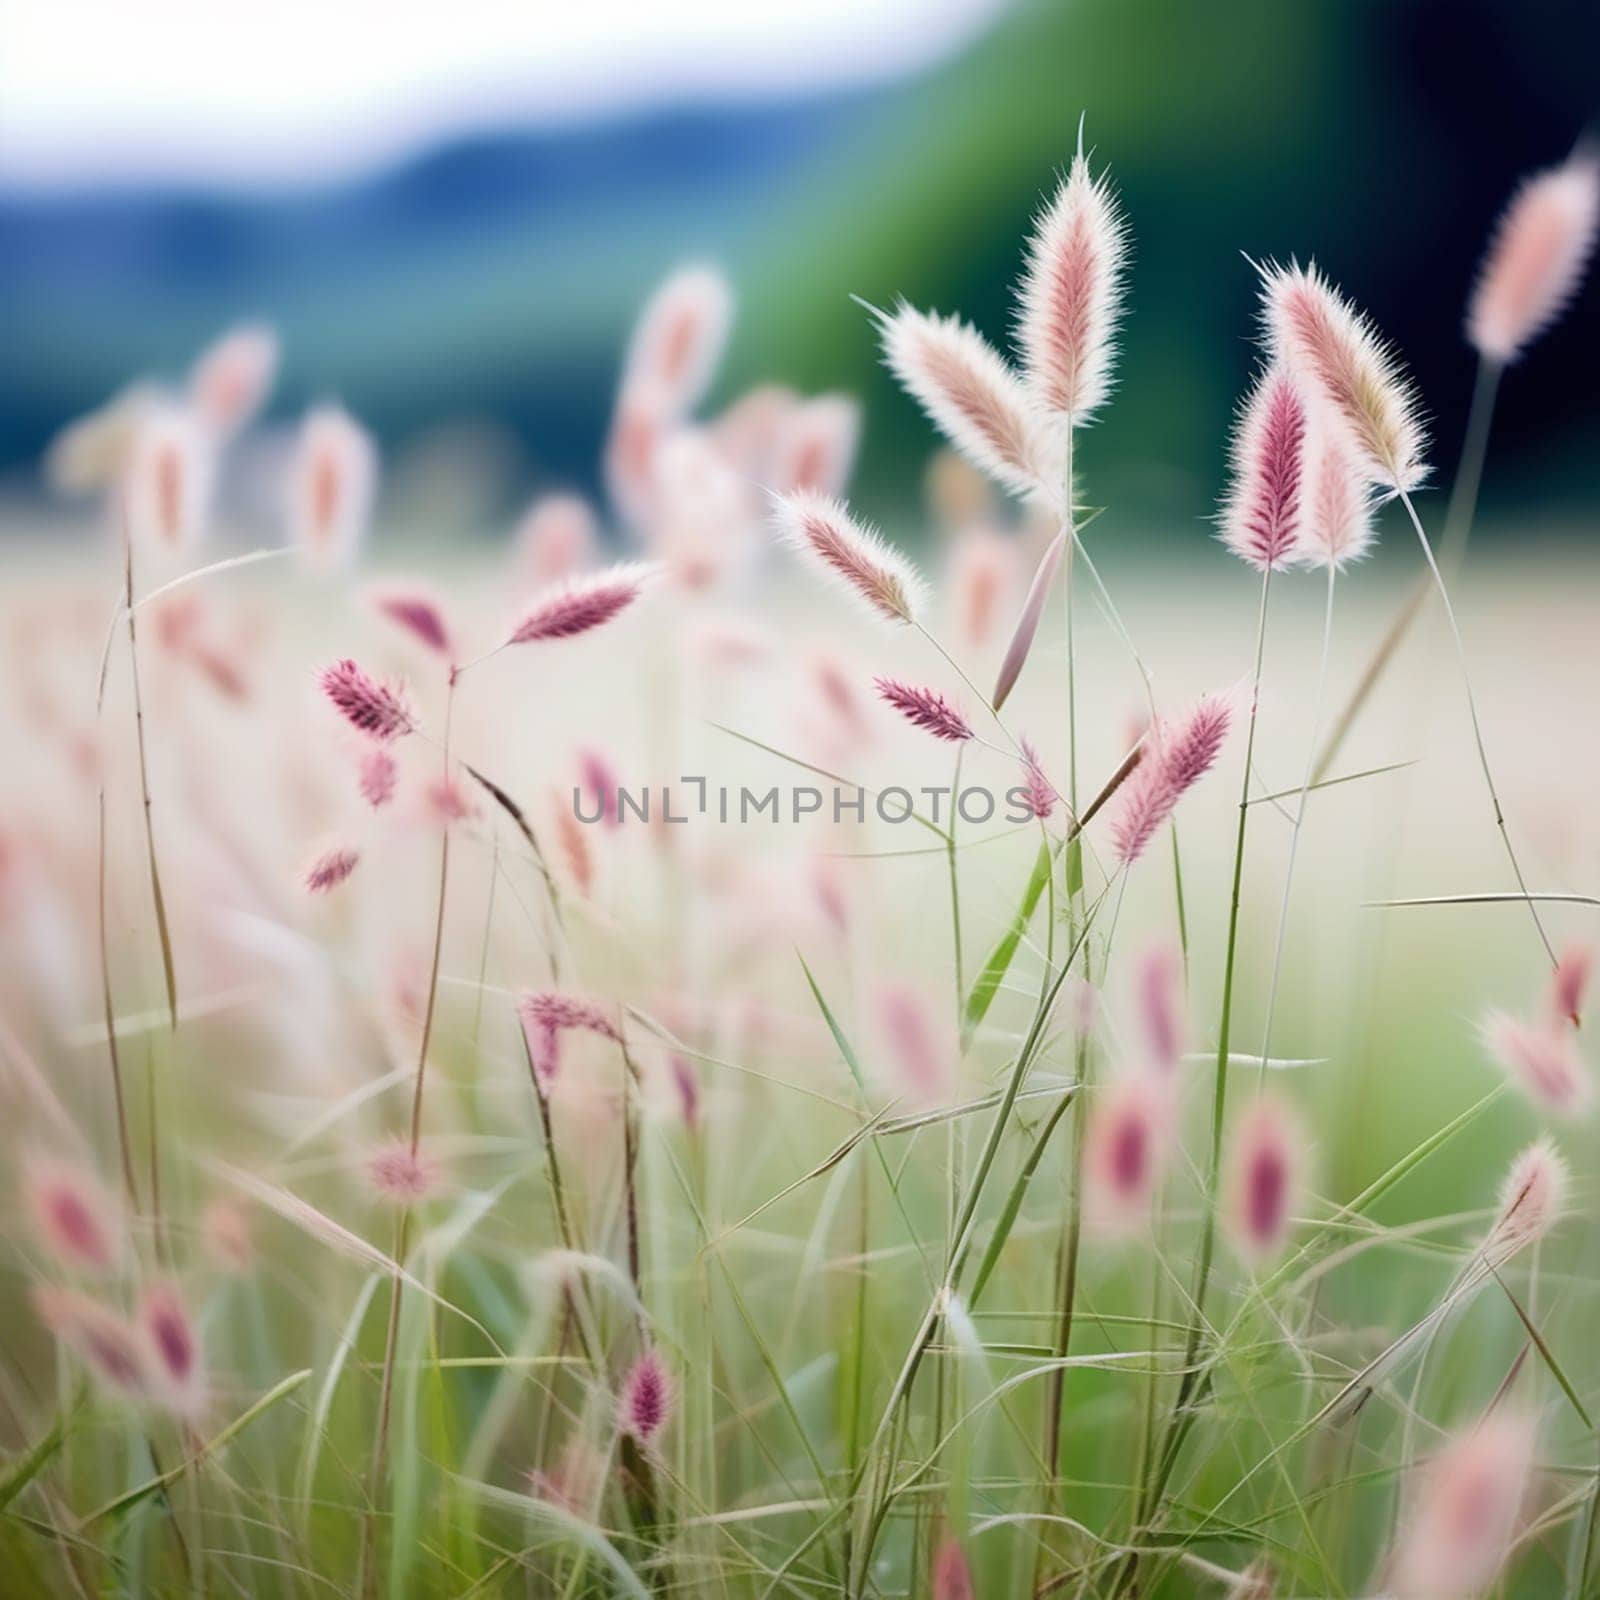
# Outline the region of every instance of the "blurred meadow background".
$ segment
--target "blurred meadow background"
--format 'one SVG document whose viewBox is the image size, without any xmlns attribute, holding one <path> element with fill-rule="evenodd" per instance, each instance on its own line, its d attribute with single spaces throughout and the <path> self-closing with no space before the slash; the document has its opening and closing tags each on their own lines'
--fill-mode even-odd
<svg viewBox="0 0 1600 1600">
<path fill-rule="evenodd" d="M 1518 1052 L 1485 1044 L 1486 1018 L 1535 1014 L 1558 973 L 1518 902 L 1377 908 L 1372 901 L 1513 893 L 1443 611 L 1430 593 L 1315 792 L 1305 768 L 1427 569 L 1400 505 L 1379 505 L 1373 556 L 1340 576 L 1326 669 L 1321 575 L 1272 579 L 1236 940 L 1229 905 L 1261 584 L 1215 537 L 1234 413 L 1258 360 L 1255 262 L 1315 259 L 1399 349 L 1425 408 L 1431 473 L 1415 504 L 1438 542 L 1476 383 L 1465 312 L 1494 223 L 1519 181 L 1595 139 L 1600 19 L 1574 4 L 918 0 L 818 4 L 534 7 L 112 7 L 5 0 L 0 10 L 0 990 L 0 1593 L 280 1595 L 1597 1595 L 1594 1125 L 1517 1088 Z M 1470 544 L 1446 565 L 1510 835 L 1566 972 L 1600 933 L 1597 295 L 1590 284 L 1501 380 Z M 957 311 L 1007 349 L 1023 244 L 1079 142 L 1132 228 L 1114 395 L 1072 447 L 1083 542 L 1068 631 L 1057 591 L 1000 726 L 985 705 L 1054 522 L 959 464 L 883 363 L 870 307 Z M 955 771 L 1000 796 L 1019 781 L 1012 732 L 1038 748 L 1052 817 L 927 830 L 847 819 L 575 825 L 578 797 L 703 778 L 717 789 L 950 784 L 954 755 L 881 703 L 879 674 L 944 694 L 978 729 Z M 624 398 L 641 308 L 692 264 L 726 278 L 732 325 L 681 432 L 675 510 L 630 500 Z M 1178 952 L 1182 1049 L 1158 1197 L 1134 1227 L 1083 1223 L 1096 1128 L 1147 1047 L 1149 952 Z M 772 534 L 766 490 L 839 491 L 931 580 L 927 628 L 885 632 L 822 589 Z M 1225 1199 L 1211 1141 L 1215 1055 L 1231 1008 L 1233 1135 L 1265 1069 L 1299 1129 L 1292 1231 L 1270 1260 L 1208 1238 Z M 1065 819 L 1127 756 L 1210 691 L 1231 707 L 1230 742 L 1145 859 L 1124 871 L 1105 815 L 1069 839 Z M 195 360 L 240 326 L 273 332 L 239 368 L 250 414 L 193 480 L 139 494 L 140 427 L 199 386 Z M 1563 1224 L 1504 1253 L 1506 1168 L 1550 1130 L 1573 1174 Z M 504 637 L 613 561 L 664 567 L 596 638 Z M 1501 1457 L 1530 1452 L 1512 1503 L 1437 1505 L 1449 1445 L 1511 1417 Z M 409 723 L 376 746 L 328 704 L 326 669 L 344 659 L 405 692 Z M 325 419 L 345 562 L 300 560 L 322 494 L 307 412 Z M 1416 1553 L 1455 1514 L 1495 1535 L 1492 1562 L 1432 1577 Z M 190 538 L 124 553 L 124 531 L 171 512 Z M 1596 1067 L 1575 1004 L 1560 1050 Z M 540 997 L 598 1008 L 546 1026 Z"/>
</svg>

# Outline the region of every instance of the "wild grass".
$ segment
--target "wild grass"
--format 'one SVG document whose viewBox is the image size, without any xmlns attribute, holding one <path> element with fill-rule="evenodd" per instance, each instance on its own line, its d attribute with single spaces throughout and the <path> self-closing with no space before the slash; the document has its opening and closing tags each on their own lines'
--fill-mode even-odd
<svg viewBox="0 0 1600 1600">
<path fill-rule="evenodd" d="M 293 563 L 187 545 L 197 496 L 216 542 L 239 536 L 225 488 L 274 365 L 259 329 L 224 340 L 148 419 L 119 406 L 78 426 L 66 453 L 109 512 L 103 544 L 19 567 L 0 613 L 13 664 L 0 699 L 0 1004 L 8 1319 L 0 1336 L 0 1593 L 725 1596 L 1594 1595 L 1600 1375 L 1587 1340 L 1596 1256 L 1582 950 L 1595 931 L 1594 751 L 1575 738 L 1597 662 L 1581 565 L 1535 546 L 1462 568 L 1495 391 L 1482 388 L 1438 567 L 1412 466 L 1369 484 L 1382 554 L 1337 576 L 1333 541 L 1300 572 L 1311 437 L 1340 445 L 1338 397 L 1394 420 L 1387 354 L 1330 401 L 1292 361 L 1270 377 L 1310 421 L 1236 450 L 1232 553 L 1202 525 L 1166 567 L 1092 498 L 1094 435 L 1078 426 L 1108 399 L 1127 238 L 1108 183 L 1079 152 L 1030 247 L 1016 368 L 967 325 L 902 308 L 880 320 L 897 368 L 930 415 L 1020 506 L 946 460 L 926 512 L 943 541 L 879 540 L 841 502 L 857 428 L 847 401 L 763 391 L 700 415 L 732 313 L 722 280 L 698 267 L 662 290 L 629 348 L 607 460 L 618 538 L 652 566 L 600 566 L 585 514 L 546 504 L 496 566 L 431 553 L 436 591 L 390 571 L 375 590 L 344 577 L 373 497 L 371 444 L 344 413 L 314 412 L 290 467 Z M 1410 640 L 1416 535 L 1477 688 L 1469 722 L 1431 635 Z M 996 797 L 982 819 L 952 806 L 950 788 Z"/>
</svg>

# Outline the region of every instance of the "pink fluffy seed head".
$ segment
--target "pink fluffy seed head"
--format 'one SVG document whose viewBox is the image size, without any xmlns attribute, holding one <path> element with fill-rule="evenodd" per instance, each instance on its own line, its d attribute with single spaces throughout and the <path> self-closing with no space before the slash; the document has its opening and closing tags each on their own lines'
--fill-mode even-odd
<svg viewBox="0 0 1600 1600">
<path fill-rule="evenodd" d="M 1339 569 L 1367 555 L 1374 537 L 1372 494 L 1353 451 L 1345 442 L 1341 429 L 1315 429 L 1308 443 L 1303 493 L 1299 560 L 1307 565 Z"/>
<path fill-rule="evenodd" d="M 225 1272 L 238 1275 L 247 1272 L 254 1263 L 255 1252 L 248 1215 L 238 1202 L 230 1198 L 220 1197 L 207 1202 L 200 1219 L 200 1235 L 206 1254 L 215 1266 Z"/>
<path fill-rule="evenodd" d="M 358 850 L 337 846 L 321 854 L 306 871 L 304 881 L 306 890 L 313 894 L 325 894 L 342 884 L 352 875 L 361 860 Z"/>
<path fill-rule="evenodd" d="M 1170 1121 L 1170 1097 L 1164 1084 L 1152 1075 L 1136 1071 L 1114 1078 L 1094 1104 L 1086 1133 L 1085 1172 L 1088 1185 L 1087 1205 L 1099 1225 L 1116 1230 L 1134 1227 L 1149 1215 L 1165 1163 Z"/>
<path fill-rule="evenodd" d="M 1587 944 L 1573 944 L 1563 951 L 1550 981 L 1547 1009 L 1554 1018 L 1569 1021 L 1575 1027 L 1580 1025 L 1584 1002 L 1594 963 L 1594 949 Z"/>
<path fill-rule="evenodd" d="M 140 1331 L 125 1319 L 85 1294 L 43 1285 L 33 1292 L 34 1309 L 42 1324 L 78 1355 L 93 1376 L 110 1392 L 125 1398 L 144 1398 L 151 1390 L 150 1354 Z"/>
<path fill-rule="evenodd" d="M 367 1179 L 374 1193 L 381 1199 L 395 1205 L 408 1206 L 423 1202 L 439 1190 L 442 1175 L 438 1163 L 419 1149 L 413 1149 L 407 1140 L 394 1140 L 381 1146 L 367 1157 L 365 1165 Z"/>
<path fill-rule="evenodd" d="M 1172 815 L 1181 797 L 1210 770 L 1219 756 L 1231 723 L 1231 710 L 1225 698 L 1213 695 L 1204 697 L 1182 723 L 1160 725 L 1149 737 L 1149 747 L 1123 788 L 1123 797 L 1112 825 L 1113 845 L 1120 864 L 1130 865 L 1139 858 Z"/>
<path fill-rule="evenodd" d="M 576 1030 L 591 1032 L 620 1043 L 622 1035 L 610 1009 L 603 1003 L 591 998 L 549 991 L 525 992 L 517 1003 L 524 1025 L 535 1029 Z"/>
<path fill-rule="evenodd" d="M 878 318 L 885 359 L 893 374 L 955 448 L 991 480 L 1018 496 L 1036 496 L 1054 506 L 1063 499 L 1064 446 L 1036 401 L 1002 356 L 972 327 L 957 317 L 942 318 L 903 306 Z"/>
<path fill-rule="evenodd" d="M 597 516 L 588 501 L 574 494 L 551 494 L 536 501 L 524 517 L 517 534 L 518 564 L 537 589 L 574 576 L 588 565 L 598 538 Z"/>
<path fill-rule="evenodd" d="M 910 984 L 894 982 L 884 984 L 878 991 L 876 1009 L 897 1091 L 920 1104 L 936 1104 L 949 1094 L 954 1076 L 951 1054 L 933 1022 L 925 996 Z"/>
<path fill-rule="evenodd" d="M 1496 1409 L 1474 1428 L 1448 1440 L 1425 1468 L 1413 1505 L 1405 1518 L 1392 1565 L 1391 1590 L 1404 1600 L 1451 1600 L 1484 1592 L 1494 1584 L 1515 1538 L 1535 1462 L 1536 1426 L 1530 1417 Z"/>
<path fill-rule="evenodd" d="M 1127 250 L 1127 226 L 1105 176 L 1093 177 L 1081 150 L 1035 224 L 1018 293 L 1017 341 L 1029 387 L 1046 410 L 1070 419 L 1074 426 L 1087 422 L 1109 397 Z"/>
<path fill-rule="evenodd" d="M 1498 1213 L 1485 1244 L 1486 1255 L 1501 1262 L 1546 1235 L 1564 1213 L 1571 1182 L 1568 1167 L 1548 1137 L 1527 1146 L 1515 1159 L 1502 1184 L 1498 1201 Z"/>
<path fill-rule="evenodd" d="M 203 534 L 211 497 L 214 466 L 212 445 L 191 410 L 159 404 L 146 412 L 135 433 L 127 478 L 127 513 L 130 534 L 148 547 L 174 551 L 190 546 Z"/>
<path fill-rule="evenodd" d="M 386 743 L 410 733 L 415 725 L 410 710 L 398 689 L 378 682 L 348 657 L 322 669 L 319 680 L 323 692 L 349 724 L 372 739 Z"/>
<path fill-rule="evenodd" d="M 427 819 L 435 827 L 447 828 L 475 818 L 479 815 L 479 808 L 473 794 L 459 778 L 438 775 L 426 785 L 423 795 L 423 803 Z"/>
<path fill-rule="evenodd" d="M 1303 1164 L 1299 1132 L 1286 1106 L 1263 1094 L 1244 1113 L 1233 1131 L 1229 1155 L 1227 1221 L 1236 1248 L 1245 1260 L 1258 1266 L 1278 1257 L 1288 1242 Z"/>
<path fill-rule="evenodd" d="M 1045 774 L 1033 745 L 1025 737 L 1020 740 L 1023 768 L 1023 803 L 1027 811 L 1035 818 L 1042 821 L 1051 817 L 1057 798 L 1057 791 Z"/>
<path fill-rule="evenodd" d="M 946 1536 L 941 1542 L 934 1557 L 931 1578 L 931 1600 L 974 1600 L 975 1592 L 970 1566 L 959 1542 L 952 1536 Z"/>
<path fill-rule="evenodd" d="M 361 758 L 358 777 L 360 792 L 370 806 L 377 810 L 388 804 L 395 794 L 398 778 L 398 765 L 392 753 L 385 747 L 379 746 L 366 751 Z"/>
<path fill-rule="evenodd" d="M 702 1091 L 699 1077 L 692 1062 L 682 1054 L 674 1052 L 669 1059 L 669 1069 L 678 1110 L 686 1129 L 693 1135 L 700 1130 L 702 1112 Z"/>
<path fill-rule="evenodd" d="M 433 652 L 441 656 L 448 656 L 452 651 L 451 637 L 442 606 L 435 596 L 418 587 L 386 587 L 373 592 L 370 601 L 379 615 L 401 628 Z"/>
<path fill-rule="evenodd" d="M 567 580 L 538 598 L 511 633 L 508 643 L 513 645 L 567 639 L 585 634 L 608 623 L 632 606 L 658 576 L 659 568 L 645 564 L 625 562 L 591 575 Z"/>
<path fill-rule="evenodd" d="M 950 579 L 951 609 L 959 637 L 970 652 L 984 650 L 993 638 L 1001 616 L 1015 588 L 1019 574 L 1015 548 L 1007 539 L 986 530 L 972 529 L 960 536 L 955 552 Z"/>
<path fill-rule="evenodd" d="M 324 572 L 351 565 L 366 533 L 377 488 L 378 454 L 370 435 L 345 411 L 332 405 L 311 410 L 302 422 L 291 465 L 289 483 L 289 520 L 291 540 L 311 569 Z"/>
<path fill-rule="evenodd" d="M 1514 196 L 1496 229 L 1471 300 L 1467 322 L 1467 337 L 1485 359 L 1502 365 L 1514 361 L 1557 320 L 1577 291 L 1594 248 L 1600 217 L 1600 160 L 1592 150 L 1581 153 L 1566 164 L 1527 180 Z"/>
<path fill-rule="evenodd" d="M 113 1271 L 121 1260 L 123 1248 L 123 1221 L 116 1205 L 94 1174 L 72 1163 L 50 1159 L 28 1161 L 24 1169 L 24 1195 L 41 1243 L 60 1268 L 99 1275 Z"/>
<path fill-rule="evenodd" d="M 1486 1049 L 1535 1105 L 1558 1117 L 1576 1117 L 1589 1109 L 1593 1100 L 1593 1085 L 1578 1051 L 1573 1029 L 1565 1019 L 1529 1023 L 1500 1012 L 1490 1012 L 1481 1029 Z"/>
<path fill-rule="evenodd" d="M 647 390 L 656 396 L 661 416 L 676 422 L 695 408 L 703 398 L 721 360 L 733 318 L 733 296 L 725 277 L 715 267 L 696 265 L 680 269 L 656 290 L 639 317 L 627 356 L 622 387 L 625 392 Z"/>
<path fill-rule="evenodd" d="M 959 711 L 942 696 L 928 688 L 909 685 L 894 679 L 880 677 L 874 680 L 879 696 L 913 725 L 944 741 L 962 742 L 973 738 L 973 730 Z"/>
<path fill-rule="evenodd" d="M 1231 551 L 1259 571 L 1283 569 L 1294 557 L 1301 530 L 1307 415 L 1305 403 L 1297 385 L 1281 367 L 1274 366 L 1261 376 L 1237 417 L 1231 448 L 1231 486 L 1220 515 L 1221 537 Z"/>
<path fill-rule="evenodd" d="M 773 524 L 779 538 L 815 572 L 865 606 L 873 614 L 892 623 L 914 622 L 925 590 L 921 579 L 909 562 L 883 540 L 877 532 L 854 518 L 842 502 L 810 492 L 776 496 L 773 501 Z"/>
<path fill-rule="evenodd" d="M 622 1428 L 642 1445 L 648 1446 L 658 1437 L 671 1415 L 674 1397 L 671 1379 L 658 1353 L 648 1348 L 634 1363 L 623 1383 L 620 1405 L 620 1420 Z"/>
<path fill-rule="evenodd" d="M 201 1350 L 198 1333 L 179 1288 L 167 1280 L 150 1283 L 141 1298 L 137 1321 L 148 1343 L 153 1360 L 151 1365 L 159 1380 L 159 1391 L 173 1411 L 192 1416 L 199 1406 L 203 1389 Z"/>
<path fill-rule="evenodd" d="M 1181 1060 L 1184 1036 L 1182 960 L 1178 950 L 1163 942 L 1148 949 L 1138 958 L 1135 980 L 1138 1020 L 1150 1067 L 1163 1074 L 1176 1073 Z"/>
<path fill-rule="evenodd" d="M 614 769 L 604 755 L 593 749 L 585 749 L 579 753 L 578 761 L 585 811 L 599 810 L 601 820 L 609 830 L 621 825 L 618 797 L 619 784 Z"/>
<path fill-rule="evenodd" d="M 848 484 L 858 445 L 861 423 L 859 403 L 845 395 L 821 395 L 794 408 L 782 423 L 777 444 L 773 486 L 783 493 L 807 492 L 829 497 L 841 495 Z"/>
<path fill-rule="evenodd" d="M 1262 269 L 1261 298 L 1266 345 L 1274 360 L 1288 370 L 1304 392 L 1318 420 L 1344 430 L 1369 481 L 1394 494 L 1414 490 L 1425 478 L 1424 439 L 1416 394 L 1396 355 L 1384 342 L 1371 322 L 1335 289 L 1313 264 L 1304 269 L 1292 264 L 1287 268 L 1271 265 Z"/>
<path fill-rule="evenodd" d="M 187 389 L 190 402 L 207 427 L 218 437 L 227 438 L 245 427 L 263 407 L 276 377 L 279 363 L 279 345 L 274 331 L 263 325 L 249 325 L 233 329 L 207 348 L 196 362 L 189 375 Z"/>
</svg>

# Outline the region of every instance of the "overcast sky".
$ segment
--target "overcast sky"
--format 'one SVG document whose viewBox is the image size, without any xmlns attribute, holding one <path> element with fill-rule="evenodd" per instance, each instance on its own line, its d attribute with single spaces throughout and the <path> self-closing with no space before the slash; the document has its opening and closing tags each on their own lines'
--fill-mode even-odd
<svg viewBox="0 0 1600 1600">
<path fill-rule="evenodd" d="M 265 0 L 0 0 L 0 184 L 135 181 L 153 176 L 270 183 L 346 175 L 428 143 L 443 132 L 506 122 L 545 123 L 692 98 L 752 97 L 881 79 L 913 69 L 961 48 L 1005 0 Z"/>
</svg>

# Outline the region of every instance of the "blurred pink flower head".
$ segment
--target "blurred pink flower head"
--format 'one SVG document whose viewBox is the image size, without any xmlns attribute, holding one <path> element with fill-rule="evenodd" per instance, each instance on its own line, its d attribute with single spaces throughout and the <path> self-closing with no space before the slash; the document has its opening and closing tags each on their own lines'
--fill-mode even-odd
<svg viewBox="0 0 1600 1600">
<path fill-rule="evenodd" d="M 313 570 L 326 571 L 352 564 L 366 531 L 377 487 L 377 450 L 369 434 L 344 409 L 324 405 L 309 412 L 301 424 L 289 476 L 289 523 L 291 540 Z"/>
<path fill-rule="evenodd" d="M 25 1162 L 23 1180 L 24 1195 L 42 1245 L 60 1268 L 97 1274 L 111 1273 L 121 1261 L 124 1244 L 124 1223 L 119 1209 L 92 1171 L 66 1161 L 40 1157 Z"/>
</svg>

